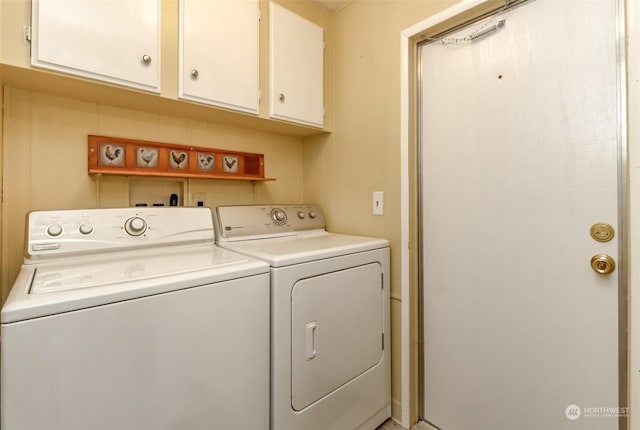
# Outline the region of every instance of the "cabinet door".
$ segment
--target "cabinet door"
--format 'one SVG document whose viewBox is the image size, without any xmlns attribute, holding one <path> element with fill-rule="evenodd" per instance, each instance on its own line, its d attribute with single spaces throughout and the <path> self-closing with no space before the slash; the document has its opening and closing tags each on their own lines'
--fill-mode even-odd
<svg viewBox="0 0 640 430">
<path fill-rule="evenodd" d="M 180 0 L 180 29 L 179 94 L 180 98 L 252 113 L 258 113 L 259 94 L 259 9 L 257 0 Z"/>
<path fill-rule="evenodd" d="M 102 0 L 34 0 L 32 18 L 33 35 L 32 44 L 32 65 L 53 70 L 151 91 L 159 93 L 160 61 L 160 46 L 159 42 L 160 16 L 159 0 L 132 0 L 124 1 Z"/>
<path fill-rule="evenodd" d="M 275 3 L 270 1 L 270 116 L 276 118 L 318 127 L 323 127 L 324 112 L 323 99 L 323 71 L 324 41 L 323 28 Z"/>
</svg>

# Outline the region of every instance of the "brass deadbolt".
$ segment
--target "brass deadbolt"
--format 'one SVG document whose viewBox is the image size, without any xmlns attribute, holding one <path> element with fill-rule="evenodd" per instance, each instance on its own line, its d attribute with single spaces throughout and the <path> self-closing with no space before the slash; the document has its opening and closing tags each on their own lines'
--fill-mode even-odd
<svg viewBox="0 0 640 430">
<path fill-rule="evenodd" d="M 603 222 L 599 222 L 601 223 L 596 223 L 591 227 L 590 232 L 591 237 L 595 240 L 599 242 L 607 242 L 613 239 L 614 235 L 615 235 L 614 230 L 612 226 Z"/>
<path fill-rule="evenodd" d="M 600 274 L 609 274 L 614 271 L 616 267 L 614 259 L 608 255 L 604 254 L 597 254 L 592 257 L 591 262 L 591 266 L 594 271 Z"/>
</svg>

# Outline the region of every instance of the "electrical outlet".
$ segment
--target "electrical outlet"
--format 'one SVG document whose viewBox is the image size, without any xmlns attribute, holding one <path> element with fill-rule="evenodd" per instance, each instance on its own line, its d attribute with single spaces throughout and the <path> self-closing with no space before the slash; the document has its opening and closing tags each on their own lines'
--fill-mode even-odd
<svg viewBox="0 0 640 430">
<path fill-rule="evenodd" d="M 193 196 L 193 200 L 192 202 L 194 206 L 198 206 L 201 207 L 205 206 L 205 193 L 193 193 L 192 198 Z"/>
<path fill-rule="evenodd" d="M 372 209 L 373 215 L 383 215 L 383 192 L 381 191 L 374 191 L 373 194 L 373 205 Z"/>
</svg>

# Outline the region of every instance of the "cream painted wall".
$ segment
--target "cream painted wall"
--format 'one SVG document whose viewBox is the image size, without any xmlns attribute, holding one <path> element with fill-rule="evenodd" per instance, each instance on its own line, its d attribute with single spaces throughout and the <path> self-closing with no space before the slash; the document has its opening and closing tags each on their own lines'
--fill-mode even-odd
<svg viewBox="0 0 640 430">
<path fill-rule="evenodd" d="M 350 3 L 333 15 L 331 36 L 333 45 L 332 58 L 333 69 L 332 104 L 333 119 L 331 135 L 306 138 L 304 146 L 304 200 L 320 203 L 327 213 L 329 231 L 382 237 L 390 240 L 392 253 L 392 384 L 393 416 L 400 421 L 401 380 L 400 367 L 400 230 L 400 34 L 402 30 L 452 5 L 456 1 L 435 1 L 431 0 L 411 1 L 399 0 L 391 1 L 357 0 Z M 372 191 L 384 191 L 384 216 L 372 216 Z"/>
<path fill-rule="evenodd" d="M 264 132 L 162 115 L 5 87 L 4 98 L 4 200 L 2 222 L 3 241 L 2 290 L 4 299 L 17 274 L 23 257 L 25 215 L 31 210 L 129 206 L 129 178 L 104 175 L 100 177 L 89 176 L 87 172 L 87 134 L 96 134 L 190 145 L 261 153 L 265 153 L 265 176 L 277 178 L 275 182 L 254 183 L 245 181 L 221 180 L 186 180 L 183 186 L 188 199 L 193 192 L 205 193 L 207 205 L 283 202 L 299 203 L 303 201 L 302 172 L 302 139 Z"/>
</svg>

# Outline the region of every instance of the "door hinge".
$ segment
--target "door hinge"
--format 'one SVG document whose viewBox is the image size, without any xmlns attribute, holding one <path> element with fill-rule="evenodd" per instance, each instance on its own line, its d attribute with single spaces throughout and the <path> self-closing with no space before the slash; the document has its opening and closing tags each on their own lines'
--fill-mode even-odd
<svg viewBox="0 0 640 430">
<path fill-rule="evenodd" d="M 31 31 L 31 27 L 27 24 L 23 24 L 23 44 L 26 45 L 30 44 L 32 39 Z"/>
<path fill-rule="evenodd" d="M 384 287 L 384 273 L 381 273 L 381 288 L 383 291 Z"/>
<path fill-rule="evenodd" d="M 384 333 L 382 333 L 382 348 L 383 352 L 385 348 L 384 336 Z"/>
</svg>

